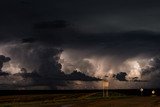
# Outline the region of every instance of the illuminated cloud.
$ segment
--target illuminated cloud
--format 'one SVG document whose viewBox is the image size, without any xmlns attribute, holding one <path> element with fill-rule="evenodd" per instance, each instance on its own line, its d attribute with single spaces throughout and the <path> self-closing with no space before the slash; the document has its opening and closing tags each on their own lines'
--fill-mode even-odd
<svg viewBox="0 0 160 107">
<path fill-rule="evenodd" d="M 45 89 L 58 89 L 57 87 L 64 89 L 77 88 L 83 88 L 84 85 L 86 88 L 101 87 L 96 83 L 90 84 L 88 87 L 86 83 L 79 81 L 71 81 L 65 79 L 74 79 L 69 76 L 67 78 L 66 75 L 72 75 L 73 71 L 78 71 L 79 76 L 85 74 L 84 77 L 88 78 L 92 77 L 104 79 L 106 77 L 111 83 L 111 88 L 134 88 L 142 85 L 141 81 L 146 80 L 147 87 L 160 87 L 159 82 L 159 61 L 157 57 L 160 53 L 160 35 L 159 31 L 160 27 L 160 17 L 159 12 L 160 8 L 160 4 L 158 0 L 136 0 L 132 1 L 124 0 L 123 1 L 117 0 L 102 0 L 98 1 L 94 0 L 68 0 L 70 1 L 62 0 L 44 0 L 46 1 L 38 0 L 29 1 L 25 0 L 7 0 L 3 1 L 0 1 L 1 12 L 0 23 L 0 54 L 10 58 L 10 61 L 1 60 L 3 56 L 0 57 L 1 67 L 1 71 L 10 74 L 5 78 L 0 76 L 1 83 L 14 85 L 13 83 L 22 84 L 22 82 L 28 81 L 25 86 L 37 84 L 39 88 L 41 83 Z M 127 81 L 120 81 L 112 77 L 122 72 L 127 75 L 120 79 Z M 23 87 L 13 87 L 16 89 L 23 89 Z M 140 80 L 137 83 L 133 80 Z M 12 83 L 8 83 L 10 81 L 15 81 Z M 49 83 L 53 83 L 55 85 L 50 85 Z M 21 75 L 25 73 L 25 76 Z M 27 70 L 22 70 L 23 68 Z"/>
</svg>

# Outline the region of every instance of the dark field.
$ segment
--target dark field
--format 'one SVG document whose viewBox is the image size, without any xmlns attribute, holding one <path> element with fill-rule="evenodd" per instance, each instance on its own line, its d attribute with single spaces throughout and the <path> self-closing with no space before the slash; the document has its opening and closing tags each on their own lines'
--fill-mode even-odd
<svg viewBox="0 0 160 107">
<path fill-rule="evenodd" d="M 40 91 L 36 90 L 38 91 L 0 91 L 0 107 L 160 107 L 160 101 L 159 90 L 156 90 L 156 95 L 151 95 L 151 90 L 144 90 L 142 97 L 140 91 L 138 90 L 109 90 L 109 97 L 102 97 L 102 90 L 81 90 L 55 91 L 51 90 L 53 91 Z"/>
</svg>

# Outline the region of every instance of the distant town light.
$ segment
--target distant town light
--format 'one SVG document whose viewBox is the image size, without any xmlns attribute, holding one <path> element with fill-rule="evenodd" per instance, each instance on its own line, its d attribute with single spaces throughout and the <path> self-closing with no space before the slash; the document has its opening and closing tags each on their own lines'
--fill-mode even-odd
<svg viewBox="0 0 160 107">
<path fill-rule="evenodd" d="M 141 93 L 141 97 L 143 94 L 143 90 L 145 89 L 142 88 L 140 89 Z"/>
<path fill-rule="evenodd" d="M 152 92 L 153 96 L 155 93 L 155 91 L 153 89 Z"/>
<path fill-rule="evenodd" d="M 140 91 L 143 92 L 143 88 L 141 88 Z"/>
</svg>

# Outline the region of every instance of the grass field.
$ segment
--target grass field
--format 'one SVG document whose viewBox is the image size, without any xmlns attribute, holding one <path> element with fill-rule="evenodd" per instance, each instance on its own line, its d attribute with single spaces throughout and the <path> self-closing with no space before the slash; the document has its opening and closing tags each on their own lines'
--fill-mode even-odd
<svg viewBox="0 0 160 107">
<path fill-rule="evenodd" d="M 144 97 L 136 96 L 127 96 L 117 93 L 110 93 L 110 97 L 105 97 L 107 98 L 102 97 L 102 93 L 98 92 L 94 92 L 96 93 L 82 93 L 64 94 L 49 94 L 31 95 L 17 95 L 1 96 L 0 99 L 0 107 L 160 107 L 160 97 L 156 96 L 148 96 Z"/>
</svg>

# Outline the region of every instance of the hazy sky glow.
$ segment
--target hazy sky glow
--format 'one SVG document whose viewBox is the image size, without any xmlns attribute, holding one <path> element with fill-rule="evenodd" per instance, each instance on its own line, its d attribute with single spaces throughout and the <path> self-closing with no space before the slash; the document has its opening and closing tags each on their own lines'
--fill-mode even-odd
<svg viewBox="0 0 160 107">
<path fill-rule="evenodd" d="M 88 89 L 103 88 L 100 80 L 108 76 L 108 80 L 110 81 L 110 88 L 138 88 L 142 87 L 151 88 L 160 88 L 159 82 L 160 70 L 160 20 L 160 2 L 157 0 L 84 0 L 86 1 L 78 0 L 23 0 L 6 0 L 4 1 L 0 1 L 0 13 L 2 17 L 0 17 L 0 85 L 1 83 L 0 89 Z"/>
</svg>

